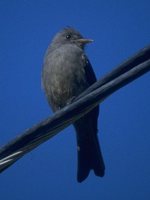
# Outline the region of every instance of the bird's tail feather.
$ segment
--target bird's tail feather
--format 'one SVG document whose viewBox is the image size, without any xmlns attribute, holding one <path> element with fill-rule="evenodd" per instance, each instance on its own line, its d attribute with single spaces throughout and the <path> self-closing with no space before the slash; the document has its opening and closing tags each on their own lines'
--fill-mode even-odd
<svg viewBox="0 0 150 200">
<path fill-rule="evenodd" d="M 81 182 L 86 179 L 89 174 L 90 170 L 94 170 L 95 175 L 102 177 L 104 176 L 104 172 L 105 168 L 102 155 L 99 144 L 98 139 L 96 134 L 93 138 L 90 138 L 85 141 L 85 139 L 83 142 L 78 140 L 78 169 L 77 176 L 78 182 Z"/>
</svg>

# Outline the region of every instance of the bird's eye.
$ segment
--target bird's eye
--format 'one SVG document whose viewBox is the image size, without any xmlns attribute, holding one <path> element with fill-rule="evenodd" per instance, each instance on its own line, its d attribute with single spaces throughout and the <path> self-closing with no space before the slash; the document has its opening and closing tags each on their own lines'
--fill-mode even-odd
<svg viewBox="0 0 150 200">
<path fill-rule="evenodd" d="M 67 34 L 66 37 L 66 39 L 70 39 L 71 38 L 71 34 Z"/>
</svg>

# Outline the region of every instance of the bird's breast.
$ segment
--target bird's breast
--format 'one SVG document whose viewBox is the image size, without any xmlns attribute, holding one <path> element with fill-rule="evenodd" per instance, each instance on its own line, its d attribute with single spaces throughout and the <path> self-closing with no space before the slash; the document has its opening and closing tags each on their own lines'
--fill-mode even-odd
<svg viewBox="0 0 150 200">
<path fill-rule="evenodd" d="M 46 56 L 43 72 L 43 82 L 49 102 L 54 109 L 55 110 L 65 106 L 72 98 L 77 96 L 85 90 L 88 86 L 86 79 L 85 72 L 85 67 L 83 59 L 83 53 L 81 50 L 72 48 L 68 48 L 62 49 L 60 48 L 49 55 Z"/>
</svg>

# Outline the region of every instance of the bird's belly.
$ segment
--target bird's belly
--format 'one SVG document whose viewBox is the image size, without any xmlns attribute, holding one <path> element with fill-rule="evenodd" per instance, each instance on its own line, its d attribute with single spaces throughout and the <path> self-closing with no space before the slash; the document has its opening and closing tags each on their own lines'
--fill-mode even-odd
<svg viewBox="0 0 150 200">
<path fill-rule="evenodd" d="M 63 107 L 69 103 L 70 103 L 71 99 L 78 96 L 80 94 L 86 89 L 89 85 L 86 75 L 85 68 L 85 64 L 83 57 L 83 51 L 78 48 L 70 48 L 70 46 L 65 46 L 66 48 L 61 47 L 53 52 L 50 57 L 46 60 L 45 61 L 45 66 L 43 74 L 43 80 L 45 90 L 48 98 L 49 103 L 53 109 L 55 111 Z"/>
<path fill-rule="evenodd" d="M 88 87 L 86 82 L 85 79 L 84 74 L 81 73 L 83 72 L 74 73 L 76 72 L 72 73 L 66 71 L 63 75 L 63 77 L 61 73 L 57 73 L 53 74 L 51 81 L 50 91 L 51 101 L 52 107 L 55 107 L 55 110 L 63 107 L 69 103 L 71 102 L 72 98 L 76 97 L 80 94 Z"/>
</svg>

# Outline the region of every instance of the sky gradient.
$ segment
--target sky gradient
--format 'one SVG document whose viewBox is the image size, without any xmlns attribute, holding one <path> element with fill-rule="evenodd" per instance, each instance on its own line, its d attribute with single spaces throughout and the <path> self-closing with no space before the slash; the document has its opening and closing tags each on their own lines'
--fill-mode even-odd
<svg viewBox="0 0 150 200">
<path fill-rule="evenodd" d="M 88 56 L 91 62 L 98 79 L 102 76 L 110 71 L 119 64 L 142 48 L 150 44 L 150 0 L 128 0 L 124 1 L 118 0 L 96 0 L 90 1 L 80 0 L 72 1 L 66 0 L 58 2 L 51 0 L 12 0 L 0 0 L 0 41 L 1 45 L 0 52 L 0 109 L 1 113 L 0 118 L 1 123 L 0 130 L 0 145 L 3 145 L 24 131 L 52 114 L 47 102 L 41 86 L 41 76 L 43 57 L 46 49 L 54 34 L 65 26 L 71 26 L 77 29 L 86 37 L 94 39 L 94 43 L 89 45 L 86 50 Z M 25 156 L 15 164 L 0 175 L 0 193 L 1 199 L 6 200 L 12 199 L 19 200 L 33 199 L 74 200 L 78 200 L 82 199 L 91 200 L 97 199 L 106 200 L 114 199 L 129 200 L 150 200 L 150 125 L 149 121 L 150 107 L 150 75 L 149 73 L 118 91 L 102 103 L 99 121 L 99 137 L 106 167 L 106 175 L 102 178 L 96 177 L 92 171 L 87 180 L 80 184 L 76 182 L 76 178 L 77 162 L 75 133 L 72 125 L 53 138 Z"/>
</svg>

